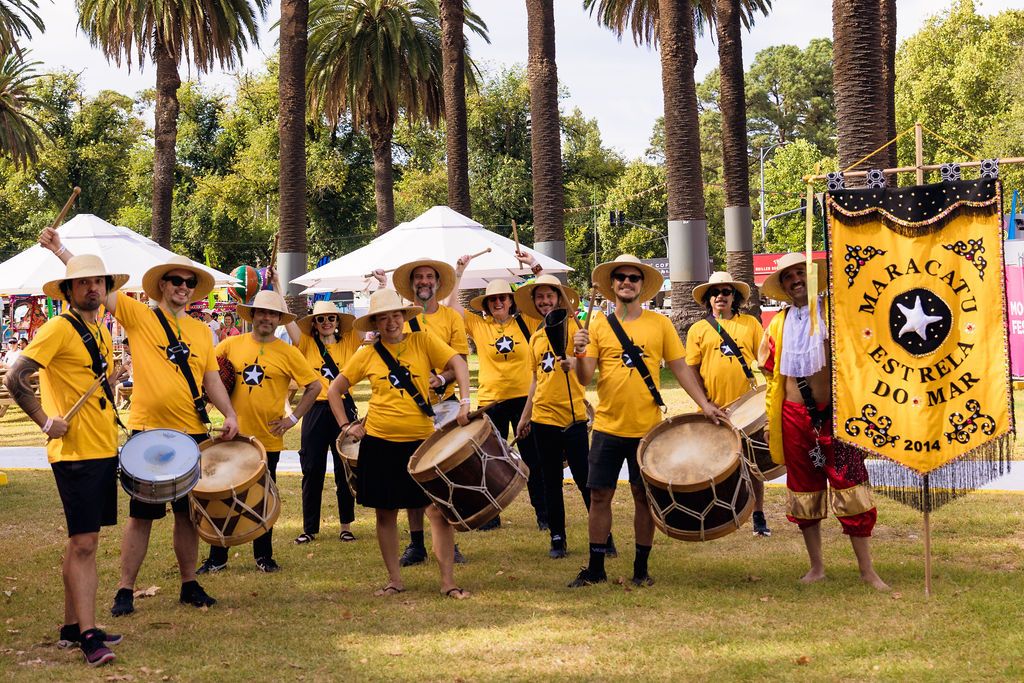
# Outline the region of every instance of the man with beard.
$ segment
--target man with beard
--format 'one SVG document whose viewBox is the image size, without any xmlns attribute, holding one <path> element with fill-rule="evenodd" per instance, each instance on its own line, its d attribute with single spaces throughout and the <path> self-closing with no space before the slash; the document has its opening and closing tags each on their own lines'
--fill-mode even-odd
<svg viewBox="0 0 1024 683">
<path fill-rule="evenodd" d="M 588 461 L 589 468 L 588 485 L 591 491 L 589 515 L 590 560 L 569 585 L 572 589 L 607 581 L 604 565 L 607 538 L 612 526 L 612 502 L 621 466 L 626 461 L 634 506 L 635 555 L 632 582 L 635 586 L 651 586 L 655 582 L 648 572 L 648 560 L 654 536 L 654 520 L 649 508 L 636 456 L 640 440 L 663 419 L 659 392 L 662 359 L 682 386 L 707 416 L 716 422 L 727 416 L 719 407 L 708 401 L 686 366 L 685 349 L 668 317 L 642 308 L 642 303 L 654 297 L 661 288 L 663 277 L 656 269 L 627 254 L 600 265 L 593 271 L 592 281 L 604 297 L 616 304 L 611 316 L 596 316 L 591 328 L 578 330 L 573 337 L 578 380 L 582 386 L 587 386 L 599 368 L 597 389 L 599 400 L 596 412 Z M 628 351 L 619 339 L 619 332 L 630 341 Z M 646 365 L 646 374 L 638 370 L 640 364 Z"/>
<path fill-rule="evenodd" d="M 214 287 L 213 276 L 186 258 L 174 255 L 166 263 L 152 267 L 143 276 L 142 289 L 157 306 L 152 308 L 120 292 L 108 292 L 103 303 L 131 338 L 134 355 L 134 392 L 128 427 L 134 434 L 145 430 L 163 428 L 185 433 L 198 443 L 208 439 L 205 402 L 199 388 L 200 383 L 210 400 L 224 416 L 222 438 L 231 439 L 238 433 L 237 418 L 219 374 L 209 327 L 187 315 L 186 307 L 192 302 L 202 300 Z M 153 521 L 166 516 L 166 505 L 147 503 L 132 498 L 121 544 L 121 576 L 111 613 L 118 617 L 134 612 L 134 585 L 147 552 Z M 196 566 L 198 558 L 198 533 L 190 514 L 188 495 L 184 494 L 171 503 L 174 519 L 173 544 L 181 580 L 179 602 L 197 607 L 208 607 L 216 603 L 196 580 Z M 56 229 L 45 228 L 38 241 L 66 263 L 74 256 L 62 244 Z"/>
<path fill-rule="evenodd" d="M 766 399 L 768 418 L 767 439 L 773 460 L 786 466 L 788 496 L 786 517 L 801 529 L 811 568 L 800 580 L 804 583 L 814 583 L 825 578 L 820 523 L 827 515 L 827 491 L 830 486 L 832 506 L 845 534 L 850 537 L 862 580 L 881 592 L 890 589 L 874 570 L 868 542 L 877 517 L 865 466 L 860 456 L 838 459 L 832 441 L 831 370 L 828 349 L 828 330 L 821 315 L 824 303 L 819 300 L 817 330 L 812 326 L 805 253 L 790 253 L 779 259 L 776 271 L 766 279 L 761 291 L 765 296 L 791 304 L 772 319 L 759 349 L 759 359 L 768 379 Z M 827 284 L 827 271 L 823 260 L 816 260 L 818 296 Z"/>
<path fill-rule="evenodd" d="M 445 262 L 424 258 L 404 264 L 395 270 L 392 279 L 396 291 L 405 299 L 422 308 L 422 312 L 406 322 L 404 332 L 427 331 L 449 346 L 466 361 L 469 351 L 467 333 L 461 317 L 449 307 L 439 303 L 452 292 L 456 281 L 454 268 Z M 428 399 L 434 406 L 435 413 L 457 413 L 458 401 L 455 396 L 454 371 L 449 368 L 434 368 L 429 379 L 430 395 Z M 424 508 L 407 509 L 410 532 L 410 542 L 400 557 L 400 566 L 404 567 L 425 563 L 427 556 L 424 537 Z M 382 289 L 387 285 L 384 270 L 377 269 L 373 273 Z M 466 559 L 456 543 L 454 550 L 454 559 L 457 564 L 465 563 Z"/>
<path fill-rule="evenodd" d="M 116 524 L 117 510 L 116 474 L 117 470 L 117 432 L 110 379 L 113 344 L 108 330 L 101 323 L 98 313 L 101 303 L 128 280 L 127 274 L 108 274 L 100 257 L 85 254 L 68 261 L 65 278 L 47 283 L 43 288 L 45 295 L 68 302 L 70 311 L 45 323 L 6 375 L 6 385 L 13 399 L 48 437 L 47 452 L 65 514 L 68 537 L 62 568 L 65 591 L 63 624 L 58 645 L 63 648 L 79 645 L 88 664 L 97 667 L 116 658 L 107 646 L 119 642 L 122 636 L 109 634 L 96 627 L 95 602 L 97 583 L 96 553 L 100 528 Z M 86 399 L 74 417 L 64 417 L 75 402 L 101 377 L 101 388 Z M 41 404 L 31 387 L 31 376 L 39 371 Z"/>
</svg>

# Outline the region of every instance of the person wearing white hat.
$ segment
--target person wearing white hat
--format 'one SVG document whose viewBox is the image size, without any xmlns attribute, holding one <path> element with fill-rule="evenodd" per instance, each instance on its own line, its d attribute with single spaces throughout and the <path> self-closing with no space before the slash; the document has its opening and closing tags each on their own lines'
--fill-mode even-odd
<svg viewBox="0 0 1024 683">
<path fill-rule="evenodd" d="M 208 439 L 208 418 L 201 388 L 224 416 L 222 439 L 232 439 L 238 432 L 237 417 L 220 377 L 209 327 L 186 314 L 188 305 L 205 297 L 214 286 L 213 276 L 188 259 L 175 254 L 167 263 L 152 267 L 143 276 L 143 291 L 157 304 L 154 309 L 120 292 L 108 292 L 103 303 L 132 340 L 134 356 L 134 378 L 133 403 L 127 427 L 134 433 L 148 429 L 165 428 L 184 432 L 198 442 Z M 121 554 L 121 576 L 111 612 L 114 617 L 134 613 L 134 585 L 147 552 L 153 521 L 166 516 L 166 505 L 145 503 L 132 498 L 129 505 L 129 518 L 122 535 Z M 198 533 L 190 514 L 188 496 L 183 495 L 171 503 L 174 519 L 174 548 L 181 580 L 180 603 L 207 608 L 216 602 L 195 579 L 198 559 Z M 47 227 L 40 235 L 39 242 L 66 263 L 74 256 L 63 246 L 56 230 Z"/>
<path fill-rule="evenodd" d="M 397 516 L 400 509 L 426 508 L 431 527 L 433 549 L 440 568 L 442 594 L 461 599 L 470 595 L 454 582 L 454 529 L 408 473 L 409 460 L 424 440 L 434 433 L 434 425 L 427 399 L 431 370 L 438 367 L 452 370 L 459 388 L 460 408 L 456 419 L 460 425 L 468 424 L 470 386 L 468 368 L 461 355 L 428 332 L 404 332 L 405 323 L 421 312 L 421 307 L 406 305 L 396 291 L 381 288 L 372 294 L 368 313 L 354 321 L 355 328 L 363 332 L 375 331 L 380 335 L 377 343 L 359 348 L 329 387 L 328 396 L 333 414 L 343 430 L 360 441 L 357 466 L 357 498 L 360 504 L 375 509 L 377 539 L 388 575 L 388 582 L 374 594 L 381 597 L 395 595 L 405 591 L 399 565 Z M 371 384 L 371 398 L 365 422 L 352 422 L 344 406 L 342 396 L 364 378 Z"/>
<path fill-rule="evenodd" d="M 291 342 L 303 354 L 311 368 L 320 376 L 321 390 L 313 406 L 306 415 L 301 425 L 299 457 L 302 474 L 301 492 L 303 531 L 295 540 L 295 544 L 306 544 L 314 541 L 321 528 L 321 505 L 326 472 L 328 451 L 333 459 L 336 498 L 340 524 L 339 541 L 350 542 L 357 540 L 350 527 L 355 518 L 355 502 L 344 479 L 344 472 L 336 442 L 340 430 L 331 412 L 327 397 L 328 387 L 344 365 L 360 346 L 363 336 L 351 327 L 356 316 L 341 312 L 335 304 L 329 301 L 316 301 L 310 315 L 288 322 L 285 326 Z M 356 405 L 351 396 L 345 395 L 344 400 L 350 419 L 358 419 Z M 281 293 L 281 288 L 275 268 L 269 268 L 269 275 L 275 291 Z"/>
<path fill-rule="evenodd" d="M 321 391 L 321 375 L 314 371 L 298 348 L 275 337 L 275 331 L 279 325 L 292 323 L 296 317 L 289 312 L 282 296 L 276 292 L 264 290 L 257 293 L 251 305 L 240 304 L 237 308 L 238 316 L 252 325 L 252 332 L 227 338 L 216 346 L 216 355 L 225 357 L 237 374 L 230 400 L 237 411 L 240 432 L 258 439 L 266 451 L 268 469 L 272 479 L 276 482 L 276 470 L 284 444 L 282 435 L 296 425 L 314 404 Z M 280 568 L 273 557 L 272 528 L 253 541 L 253 554 L 257 568 L 263 572 L 275 572 Z M 216 572 L 226 568 L 228 560 L 228 547 L 211 546 L 209 555 L 196 573 Z M 291 381 L 305 389 L 294 411 L 289 414 L 284 412 Z"/>
<path fill-rule="evenodd" d="M 447 263 L 429 258 L 422 258 L 406 263 L 395 269 L 392 278 L 395 290 L 406 300 L 423 308 L 421 313 L 407 321 L 405 331 L 410 332 L 424 330 L 432 333 L 466 359 L 469 353 L 468 341 L 464 323 L 460 315 L 440 302 L 450 295 L 455 286 L 455 269 Z M 424 535 L 424 509 L 409 509 L 407 513 L 410 531 L 410 542 L 400 557 L 400 566 L 410 566 L 424 563 L 427 557 Z M 453 371 L 435 367 L 429 380 L 431 391 L 431 402 L 443 409 L 456 402 Z M 386 276 L 384 270 L 378 269 L 373 272 L 381 288 L 386 287 Z M 455 562 L 461 564 L 467 561 L 455 544 Z"/>
<path fill-rule="evenodd" d="M 563 493 L 563 461 L 567 463 L 587 509 L 590 505 L 590 493 L 587 487 L 588 468 L 587 464 L 588 446 L 587 411 L 584 386 L 580 385 L 575 372 L 575 359 L 571 351 L 572 335 L 579 326 L 575 316 L 580 297 L 575 290 L 564 285 L 554 275 L 541 275 L 532 282 L 518 288 L 514 295 L 517 309 L 529 318 L 545 320 L 545 327 L 534 333 L 529 340 L 531 354 L 532 380 L 526 403 L 516 429 L 517 436 L 522 439 L 532 432 L 540 461 L 551 544 L 548 555 L 553 559 L 562 559 L 568 554 Z M 557 310 L 564 311 L 560 324 L 547 315 Z"/>
<path fill-rule="evenodd" d="M 515 309 L 512 286 L 506 280 L 496 279 L 489 282 L 484 294 L 471 299 L 470 306 L 484 315 L 467 311 L 458 300 L 458 285 L 472 257 L 465 255 L 458 259 L 456 267 L 456 285 L 447 303 L 465 320 L 467 332 L 476 345 L 479 364 L 477 400 L 503 437 L 512 438 L 521 419 L 532 379 L 532 363 L 529 342 L 539 323 L 537 319 L 527 320 Z M 517 442 L 519 451 L 530 470 L 527 486 L 530 500 L 535 512 L 538 528 L 543 531 L 549 530 L 544 494 L 543 476 L 534 436 L 529 434 Z M 530 253 L 519 251 L 515 256 L 530 266 L 535 275 L 543 270 Z M 485 530 L 500 527 L 500 516 L 480 529 Z"/>
<path fill-rule="evenodd" d="M 61 648 L 80 646 L 87 662 L 96 667 L 116 658 L 107 646 L 121 641 L 121 635 L 107 634 L 96 627 L 95 608 L 97 581 L 96 554 L 101 527 L 117 524 L 117 456 L 118 438 L 111 379 L 113 343 L 108 330 L 102 323 L 98 312 L 104 300 L 128 280 L 127 274 L 109 274 L 99 256 L 82 255 L 68 261 L 65 277 L 43 285 L 45 295 L 68 302 L 68 312 L 45 323 L 6 375 L 5 382 L 12 398 L 49 438 L 46 450 L 63 506 L 68 537 L 62 568 L 65 591 L 64 620 L 58 644 Z M 101 377 L 102 388 L 87 398 L 73 418 L 65 418 L 70 408 Z M 41 403 L 31 385 L 32 375 L 39 372 Z"/>
<path fill-rule="evenodd" d="M 671 321 L 661 314 L 641 308 L 660 291 L 664 276 L 632 255 L 624 254 L 595 268 L 591 279 L 603 296 L 616 304 L 611 316 L 596 316 L 589 329 L 578 329 L 573 338 L 577 376 L 582 386 L 587 386 L 599 369 L 597 389 L 599 397 L 588 460 L 591 501 L 589 512 L 590 561 L 569 585 L 572 589 L 607 581 L 604 565 L 607 539 L 612 527 L 612 501 L 623 461 L 627 464 L 634 507 L 635 554 L 632 583 L 638 586 L 654 585 L 648 570 L 648 560 L 654 536 L 654 522 L 640 475 L 636 454 L 641 438 L 661 421 L 660 370 L 663 359 L 682 386 L 708 417 L 715 421 L 727 417 L 719 407 L 707 400 L 691 373 L 686 372 L 685 349 Z"/>
<path fill-rule="evenodd" d="M 766 399 L 768 415 L 767 439 L 773 460 L 786 466 L 788 496 L 786 517 L 801 529 L 811 568 L 800 580 L 811 584 L 825 578 L 820 521 L 826 517 L 829 497 L 844 534 L 850 537 L 862 580 L 878 590 L 890 589 L 874 569 L 868 542 L 877 518 L 866 468 L 859 458 L 846 462 L 837 461 L 832 438 L 831 369 L 827 347 L 829 330 L 821 313 L 824 302 L 819 300 L 817 326 L 812 324 L 806 253 L 791 253 L 780 258 L 774 271 L 761 287 L 762 295 L 790 304 L 771 320 L 759 350 L 759 359 L 768 380 Z M 824 260 L 811 262 L 817 271 L 817 290 L 813 296 L 820 296 L 827 286 L 827 272 Z"/>
<path fill-rule="evenodd" d="M 735 280 L 728 272 L 718 271 L 711 275 L 708 282 L 694 288 L 692 294 L 695 301 L 707 310 L 706 317 L 692 325 L 687 333 L 686 348 L 687 367 L 708 398 L 717 405 L 724 406 L 734 402 L 758 385 L 754 371 L 757 367 L 756 358 L 763 334 L 763 327 L 755 317 L 740 312 L 743 302 L 749 299 L 750 289 L 746 283 Z M 755 477 L 750 477 L 755 500 L 752 520 L 754 536 L 767 537 L 771 535 L 763 510 L 764 494 L 764 482 Z"/>
</svg>

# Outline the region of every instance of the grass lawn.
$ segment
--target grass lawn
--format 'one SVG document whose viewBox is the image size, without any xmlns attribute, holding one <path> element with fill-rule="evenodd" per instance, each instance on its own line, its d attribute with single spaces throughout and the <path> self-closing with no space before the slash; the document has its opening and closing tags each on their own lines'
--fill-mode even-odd
<svg viewBox="0 0 1024 683">
<path fill-rule="evenodd" d="M 471 562 L 457 569 L 457 580 L 475 595 L 460 603 L 440 598 L 435 564 L 404 570 L 408 592 L 394 598 L 373 598 L 385 578 L 368 511 L 357 510 L 356 543 L 338 543 L 336 519 L 325 504 L 325 528 L 315 544 L 299 547 L 290 542 L 301 530 L 298 475 L 281 475 L 284 511 L 276 526 L 279 573 L 267 576 L 255 570 L 248 545 L 233 549 L 229 569 L 202 581 L 220 603 L 206 611 L 178 605 L 170 520 L 158 521 L 137 588 L 158 587 L 155 597 L 136 599 L 136 614 L 116 620 L 107 616 L 118 574 L 119 526 L 102 533 L 100 548 L 100 625 L 126 636 L 112 665 L 92 672 L 77 651 L 64 652 L 54 646 L 62 614 L 60 566 L 64 542 L 63 518 L 51 474 L 44 471 L 11 471 L 11 484 L 0 489 L 0 539 L 3 544 L 0 676 L 6 680 L 188 681 L 319 680 L 840 680 L 887 679 L 946 680 L 1021 679 L 1024 669 L 1019 656 L 1024 639 L 1024 599 L 1020 590 L 1024 540 L 1021 497 L 1010 494 L 976 494 L 948 505 L 933 516 L 934 598 L 923 598 L 921 515 L 883 499 L 873 547 L 879 571 L 895 591 L 879 594 L 860 583 L 849 546 L 831 519 L 823 527 L 829 579 L 811 587 L 796 582 L 806 565 L 799 533 L 783 519 L 784 491 L 769 486 L 767 512 L 775 533 L 771 539 L 752 538 L 747 528 L 714 542 L 687 545 L 658 534 L 650 563 L 656 586 L 637 590 L 628 586 L 632 558 L 631 505 L 620 495 L 615 504 L 619 558 L 607 561 L 611 583 L 574 591 L 565 587 L 585 558 L 585 510 L 576 492 L 566 487 L 571 557 L 563 562 L 548 560 L 546 534 L 537 531 L 524 495 L 503 515 L 504 527 L 496 532 L 459 534 L 458 541 Z M 126 519 L 127 497 L 121 496 L 120 520 Z"/>
</svg>

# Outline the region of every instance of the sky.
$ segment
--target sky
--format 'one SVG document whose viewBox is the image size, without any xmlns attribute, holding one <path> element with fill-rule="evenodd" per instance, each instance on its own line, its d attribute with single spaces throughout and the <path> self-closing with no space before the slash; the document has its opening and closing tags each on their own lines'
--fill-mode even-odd
<svg viewBox="0 0 1024 683">
<path fill-rule="evenodd" d="M 662 114 L 660 62 L 657 53 L 645 47 L 636 47 L 628 37 L 621 43 L 582 9 L 582 0 L 555 0 L 556 56 L 560 83 L 570 94 L 562 104 L 564 112 L 578 106 L 586 116 L 597 119 L 605 144 L 630 159 L 644 155 L 655 119 Z M 152 65 L 129 70 L 109 64 L 77 28 L 73 0 L 40 0 L 40 13 L 46 23 L 46 32 L 30 40 L 31 59 L 42 62 L 40 70 L 69 69 L 81 73 L 85 90 L 91 95 L 108 88 L 131 95 L 154 85 L 155 69 Z M 805 47 L 812 38 L 831 37 L 831 3 L 827 0 L 774 0 L 772 14 L 760 18 L 750 32 L 744 34 L 744 63 L 749 66 L 757 52 L 772 45 L 789 44 Z M 473 0 L 472 7 L 489 24 L 490 45 L 469 33 L 470 50 L 475 60 L 493 68 L 527 62 L 526 5 L 520 0 Z M 916 32 L 930 16 L 945 10 L 952 0 L 897 0 L 898 37 L 901 41 Z M 276 32 L 270 29 L 279 16 L 279 0 L 272 0 L 260 37 L 260 45 L 247 53 L 242 69 L 255 70 L 276 50 Z M 708 33 L 698 40 L 697 82 L 716 66 L 718 49 Z M 975 0 L 979 14 L 994 14 L 1006 9 L 1024 9 L 1024 0 Z M 230 93 L 234 75 L 218 71 L 197 77 L 204 85 Z M 183 80 L 189 76 L 182 68 Z"/>
</svg>

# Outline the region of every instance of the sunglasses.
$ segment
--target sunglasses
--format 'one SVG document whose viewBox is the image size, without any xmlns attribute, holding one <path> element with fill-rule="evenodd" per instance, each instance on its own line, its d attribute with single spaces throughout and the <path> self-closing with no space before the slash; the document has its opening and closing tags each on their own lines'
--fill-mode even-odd
<svg viewBox="0 0 1024 683">
<path fill-rule="evenodd" d="M 492 295 L 487 298 L 492 301 L 498 300 L 499 301 L 511 300 L 513 297 L 508 294 L 495 294 L 497 295 Z"/>
<path fill-rule="evenodd" d="M 621 283 L 627 280 L 631 283 L 637 283 L 643 280 L 643 276 L 638 274 L 626 274 L 617 272 L 612 274 L 612 277 L 616 282 Z"/>
<path fill-rule="evenodd" d="M 181 287 L 183 284 L 190 289 L 195 289 L 198 283 L 198 278 L 194 275 L 187 278 L 177 275 L 164 275 L 161 280 L 169 282 L 175 287 Z"/>
<path fill-rule="evenodd" d="M 730 296 L 734 294 L 734 289 L 727 287 L 725 288 L 710 288 L 708 291 L 709 297 L 713 298 L 721 295 L 726 296 Z"/>
<path fill-rule="evenodd" d="M 327 323 L 333 323 L 337 321 L 337 315 L 318 315 L 314 317 L 314 321 L 318 324 Z"/>
</svg>

